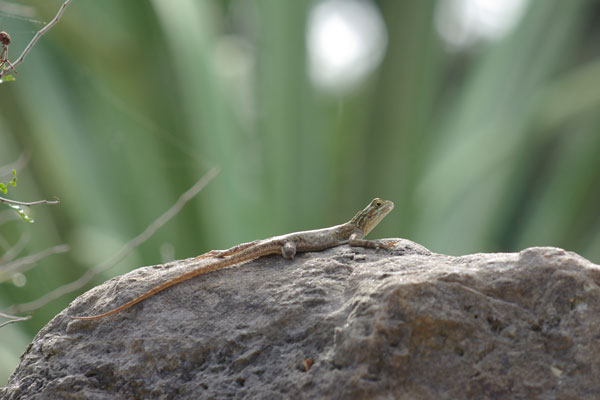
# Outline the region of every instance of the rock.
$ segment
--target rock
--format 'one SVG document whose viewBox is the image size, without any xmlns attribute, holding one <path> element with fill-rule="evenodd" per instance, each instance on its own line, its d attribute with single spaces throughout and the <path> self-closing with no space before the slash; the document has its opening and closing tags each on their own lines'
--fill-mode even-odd
<svg viewBox="0 0 600 400">
<path fill-rule="evenodd" d="M 401 239 L 392 251 L 357 249 L 344 246 L 321 252 L 300 254 L 291 262 L 275 255 L 198 277 L 168 289 L 124 311 L 97 321 L 72 320 L 69 316 L 98 314 L 135 297 L 158 283 L 192 267 L 191 259 L 141 269 L 111 280 L 79 297 L 41 330 L 22 357 L 22 361 L 0 394 L 3 399 L 218 399 L 223 398 L 298 399 L 599 399 L 600 391 L 600 267 L 575 254 L 556 248 L 529 248 L 517 254 L 479 254 L 457 257 L 434 254 L 414 243 Z"/>
</svg>

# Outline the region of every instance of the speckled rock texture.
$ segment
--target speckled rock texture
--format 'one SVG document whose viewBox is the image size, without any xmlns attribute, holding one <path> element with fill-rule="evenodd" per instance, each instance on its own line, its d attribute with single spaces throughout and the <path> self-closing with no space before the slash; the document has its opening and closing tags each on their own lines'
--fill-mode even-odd
<svg viewBox="0 0 600 400">
<path fill-rule="evenodd" d="M 1 399 L 451 399 L 600 399 L 600 267 L 573 253 L 556 248 L 530 248 L 515 254 L 478 254 L 456 257 L 434 254 L 416 243 L 400 240 L 391 251 L 349 248 L 344 246 L 321 252 L 299 254 L 292 262 L 274 255 L 202 276 L 172 287 L 125 311 L 100 320 L 88 321 L 71 320 L 69 316 L 97 314 L 121 304 L 159 283 L 194 267 L 191 259 L 158 266 L 142 268 L 109 281 L 79 297 L 44 327 L 26 350 L 7 387 L 0 389 Z"/>
</svg>

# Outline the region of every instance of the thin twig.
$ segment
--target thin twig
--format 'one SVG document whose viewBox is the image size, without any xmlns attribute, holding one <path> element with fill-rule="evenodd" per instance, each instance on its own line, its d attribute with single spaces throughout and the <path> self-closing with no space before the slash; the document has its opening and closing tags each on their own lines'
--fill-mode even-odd
<svg viewBox="0 0 600 400">
<path fill-rule="evenodd" d="M 16 319 L 23 318 L 21 317 L 15 316 L 0 312 L 0 317 L 5 318 Z"/>
<path fill-rule="evenodd" d="M 0 198 L 0 203 L 4 203 L 23 206 L 29 206 L 41 204 L 57 204 L 60 202 L 58 199 L 54 200 L 42 200 L 29 202 L 25 202 L 14 200 L 8 199 L 1 197 Z"/>
<path fill-rule="evenodd" d="M 155 220 L 140 234 L 127 243 L 111 257 L 104 262 L 96 266 L 88 271 L 77 280 L 59 287 L 51 292 L 34 301 L 11 306 L 7 311 L 11 313 L 18 313 L 27 312 L 39 309 L 54 300 L 66 294 L 79 290 L 99 274 L 113 267 L 125 258 L 137 247 L 147 240 L 160 228 L 181 211 L 184 205 L 200 192 L 208 183 L 217 176 L 220 171 L 219 167 L 215 167 L 210 170 L 198 181 L 193 186 L 180 196 L 173 206 Z"/>
<path fill-rule="evenodd" d="M 11 276 L 18 272 L 23 272 L 33 267 L 34 264 L 51 255 L 63 253 L 69 251 L 69 245 L 58 245 L 28 256 L 23 257 L 4 265 L 0 265 L 0 282 L 7 280 Z"/>
<path fill-rule="evenodd" d="M 0 324 L 0 328 L 8 324 L 16 322 L 21 321 L 27 320 L 31 318 L 31 316 L 19 317 L 6 314 L 2 313 L 0 313 L 0 317 L 9 318 L 10 318 L 10 320 Z"/>
<path fill-rule="evenodd" d="M 52 20 L 36 33 L 32 39 L 26 47 L 18 58 L 13 62 L 9 62 L 12 67 L 12 69 L 22 62 L 25 57 L 38 40 L 43 35 L 58 22 L 62 15 L 65 9 L 69 4 L 73 0 L 65 0 L 63 4 L 60 7 L 56 15 Z M 10 68 L 0 71 L 0 79 L 8 72 Z"/>
<path fill-rule="evenodd" d="M 0 265 L 7 263 L 11 261 L 17 257 L 26 247 L 29 242 L 29 236 L 26 234 L 22 234 L 14 245 L 10 245 L 3 237 L 0 240 L 1 244 L 0 245 L 4 250 L 4 254 L 0 258 Z"/>
<path fill-rule="evenodd" d="M 31 206 L 41 204 L 58 204 L 60 200 L 42 200 L 27 202 L 19 201 L 5 198 L 0 196 L 0 203 L 10 204 L 20 206 Z M 22 154 L 17 161 L 15 161 L 12 165 L 8 167 L 6 166 L 0 167 L 0 174 L 6 174 L 5 170 L 9 170 L 13 173 L 15 173 L 17 165 L 19 167 L 24 166 L 28 162 L 29 156 L 28 154 Z"/>
</svg>

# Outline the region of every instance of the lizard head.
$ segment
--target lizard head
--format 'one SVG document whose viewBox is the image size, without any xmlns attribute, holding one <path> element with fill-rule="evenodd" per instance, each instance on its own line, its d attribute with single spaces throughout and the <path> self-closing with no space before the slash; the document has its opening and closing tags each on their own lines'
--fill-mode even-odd
<svg viewBox="0 0 600 400">
<path fill-rule="evenodd" d="M 350 223 L 354 224 L 363 231 L 365 236 L 394 208 L 393 202 L 378 198 L 374 198 L 367 207 L 357 213 L 352 219 Z"/>
</svg>

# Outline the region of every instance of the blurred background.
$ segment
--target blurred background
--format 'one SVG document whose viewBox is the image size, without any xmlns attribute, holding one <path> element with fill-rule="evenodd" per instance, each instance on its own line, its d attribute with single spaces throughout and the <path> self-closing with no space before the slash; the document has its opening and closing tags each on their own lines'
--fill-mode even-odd
<svg viewBox="0 0 600 400">
<path fill-rule="evenodd" d="M 245 0 L 73 0 L 59 23 L 43 36 L 17 70 L 16 81 L 0 83 L 0 182 L 10 181 L 12 167 L 17 169 L 19 182 L 5 197 L 25 201 L 60 198 L 60 205 L 38 205 L 28 210 L 36 223 L 26 223 L 4 204 L 0 206 L 0 311 L 37 299 L 78 278 L 116 253 L 121 246 L 141 232 L 211 168 L 220 167 L 221 173 L 170 222 L 123 261 L 86 284 L 34 311 L 32 319 L 0 327 L 0 384 L 4 385 L 23 351 L 42 326 L 82 292 L 110 278 L 139 267 L 187 257 L 250 240 L 346 222 L 375 196 L 393 200 L 397 207 L 369 237 L 405 237 L 436 252 L 457 255 L 479 252 L 511 252 L 538 245 L 560 246 L 600 263 L 600 2 L 583 0 L 327 0 L 317 1 Z M 6 1 L 0 1 L 0 30 L 10 33 L 9 59 L 14 60 L 38 30 L 54 17 L 62 0 Z M 14 261 L 66 244 L 71 251 L 44 256 L 37 262 L 15 270 Z"/>
</svg>

